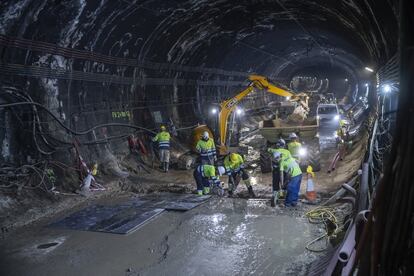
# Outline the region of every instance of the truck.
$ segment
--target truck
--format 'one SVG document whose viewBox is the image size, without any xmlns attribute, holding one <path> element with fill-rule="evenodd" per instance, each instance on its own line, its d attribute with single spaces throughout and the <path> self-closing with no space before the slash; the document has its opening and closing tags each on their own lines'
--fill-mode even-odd
<svg viewBox="0 0 414 276">
<path fill-rule="evenodd" d="M 273 147 L 280 138 L 284 139 L 286 143 L 290 143 L 289 134 L 294 133 L 298 136 L 303 148 L 301 150 L 300 165 L 302 169 L 306 169 L 308 165 L 312 166 L 314 171 L 318 171 L 321 169 L 320 158 L 320 148 L 318 132 L 319 126 L 319 122 L 316 117 L 307 118 L 303 120 L 293 120 L 290 116 L 279 118 L 277 115 L 275 119 L 261 121 L 259 124 L 259 132 L 266 140 L 266 148 L 261 149 L 260 158 L 260 165 L 262 173 L 266 173 L 271 171 L 271 163 L 272 157 L 270 153 L 268 153 L 267 149 Z M 276 109 L 276 114 L 287 114 L 292 113 L 283 110 L 287 108 L 282 106 Z"/>
</svg>

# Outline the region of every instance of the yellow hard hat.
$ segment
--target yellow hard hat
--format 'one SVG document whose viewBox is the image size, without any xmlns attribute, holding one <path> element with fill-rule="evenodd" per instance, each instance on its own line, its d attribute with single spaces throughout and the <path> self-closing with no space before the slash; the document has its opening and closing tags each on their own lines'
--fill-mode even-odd
<svg viewBox="0 0 414 276">
<path fill-rule="evenodd" d="M 166 127 L 163 125 L 161 125 L 160 128 L 160 130 L 166 130 Z"/>
<path fill-rule="evenodd" d="M 233 162 L 237 162 L 238 160 L 237 154 L 235 153 L 231 153 L 230 156 L 230 160 Z"/>
<path fill-rule="evenodd" d="M 312 166 L 308 165 L 306 171 L 307 173 L 312 175 L 312 177 L 315 177 L 315 172 L 314 174 Z"/>
</svg>

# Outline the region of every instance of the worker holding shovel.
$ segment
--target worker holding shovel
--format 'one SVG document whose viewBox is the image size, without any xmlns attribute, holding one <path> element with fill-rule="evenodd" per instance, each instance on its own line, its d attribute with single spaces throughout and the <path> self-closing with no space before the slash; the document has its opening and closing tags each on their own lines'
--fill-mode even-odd
<svg viewBox="0 0 414 276">
<path fill-rule="evenodd" d="M 302 172 L 299 165 L 297 163 L 294 158 L 290 158 L 284 159 L 281 158 L 281 154 L 279 152 L 275 152 L 273 155 L 275 162 L 279 162 L 280 174 L 280 183 L 283 183 L 285 177 L 284 172 L 286 172 L 289 179 L 287 186 L 287 193 L 285 203 L 285 207 L 294 207 L 297 205 L 302 177 Z"/>
<path fill-rule="evenodd" d="M 280 162 L 275 160 L 272 160 L 272 192 L 271 207 L 275 207 L 279 199 L 283 198 L 286 194 L 284 189 L 285 183 L 280 182 Z M 285 149 L 286 144 L 284 140 L 283 139 L 279 139 L 276 144 L 274 148 L 269 148 L 268 151 L 270 153 L 274 156 L 276 152 L 280 154 L 280 158 L 281 160 L 288 159 L 292 157 L 289 151 L 290 150 Z M 285 176 L 285 180 L 287 177 L 286 172 L 283 172 Z"/>
</svg>

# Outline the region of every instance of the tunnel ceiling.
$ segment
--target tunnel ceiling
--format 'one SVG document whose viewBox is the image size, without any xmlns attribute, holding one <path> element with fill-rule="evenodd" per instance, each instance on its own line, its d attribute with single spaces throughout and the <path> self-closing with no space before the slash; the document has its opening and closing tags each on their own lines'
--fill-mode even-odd
<svg viewBox="0 0 414 276">
<path fill-rule="evenodd" d="M 0 21 L 1 33 L 41 41 L 55 43 L 61 46 L 87 50 L 113 56 L 130 58 L 146 61 L 212 67 L 245 72 L 255 72 L 278 78 L 287 78 L 304 65 L 337 67 L 351 71 L 367 66 L 377 66 L 383 63 L 393 55 L 397 46 L 396 6 L 390 0 L 338 1 L 314 1 L 302 0 L 290 1 L 274 0 L 216 1 L 212 0 L 174 1 L 149 0 L 145 1 L 123 0 L 79 1 L 14 0 L 1 2 L 2 15 Z"/>
<path fill-rule="evenodd" d="M 398 43 L 397 0 L 330 0 L 320 1 L 298 0 L 186 0 L 2 0 L 0 4 L 0 102 L 17 102 L 28 96 L 51 112 L 40 114 L 44 123 L 38 122 L 39 132 L 20 134 L 19 129 L 33 129 L 34 122 L 19 119 L 36 115 L 38 111 L 20 106 L 14 109 L 20 117 L 15 117 L 8 111 L 0 111 L 0 123 L 6 126 L 0 136 L 3 146 L 1 159 L 8 160 L 18 154 L 22 160 L 35 151 L 45 154 L 36 140 L 45 142 L 44 148 L 49 146 L 43 132 L 53 137 L 54 144 L 70 144 L 71 132 L 62 128 L 63 124 L 72 129 L 84 130 L 111 123 L 132 124 L 154 129 L 161 123 L 172 122 L 184 128 L 200 123 L 209 124 L 207 115 L 212 104 L 219 102 L 245 87 L 248 74 L 257 73 L 288 86 L 293 78 L 304 73 L 312 77 L 322 78 L 325 84 L 326 71 L 336 78 L 349 78 L 350 84 L 344 93 L 357 95 L 359 83 L 372 76 L 363 70 L 366 65 L 377 69 L 395 55 Z M 108 138 L 125 136 L 125 129 L 100 127 L 99 131 L 79 136 L 80 142 L 89 145 Z M 260 99 L 251 98 L 252 108 L 261 108 L 271 100 L 267 94 Z M 112 142 L 111 153 L 122 146 Z M 23 147 L 28 141 L 32 141 L 29 147 Z M 99 155 L 100 150 L 90 151 Z"/>
</svg>

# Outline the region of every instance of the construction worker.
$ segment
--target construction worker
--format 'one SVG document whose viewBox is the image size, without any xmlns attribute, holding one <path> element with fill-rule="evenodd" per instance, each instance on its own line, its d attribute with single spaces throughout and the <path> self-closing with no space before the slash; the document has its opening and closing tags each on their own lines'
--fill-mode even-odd
<svg viewBox="0 0 414 276">
<path fill-rule="evenodd" d="M 244 168 L 244 162 L 243 157 L 239 154 L 235 153 L 231 153 L 225 157 L 224 161 L 224 165 L 226 172 L 229 176 L 229 183 L 228 181 L 229 188 L 228 193 L 231 198 L 235 189 L 236 190 L 238 183 L 239 185 L 240 178 L 243 180 L 248 190 L 250 197 L 255 197 L 250 181 L 250 177 Z"/>
<path fill-rule="evenodd" d="M 282 195 L 282 190 L 284 189 L 284 185 L 285 183 L 280 182 L 280 169 L 279 162 L 275 162 L 273 158 L 272 163 L 272 193 L 271 206 L 275 208 L 276 202 Z M 276 143 L 276 147 L 274 148 L 269 148 L 267 151 L 273 155 L 276 151 L 277 152 L 281 155 L 281 160 L 292 158 L 291 154 L 290 154 L 289 150 L 285 149 L 286 144 L 284 140 L 285 139 L 279 139 Z M 287 176 L 285 172 L 285 176 L 284 179 L 287 179 Z"/>
<path fill-rule="evenodd" d="M 299 158 L 299 151 L 301 147 L 302 146 L 300 142 L 298 142 L 298 137 L 295 133 L 291 133 L 289 136 L 290 141 L 291 140 L 288 144 L 288 149 L 294 159 L 295 158 L 298 162 Z"/>
<path fill-rule="evenodd" d="M 201 160 L 201 164 L 205 164 L 214 165 L 214 162 L 217 161 L 216 150 L 215 144 L 212 138 L 209 137 L 209 133 L 206 131 L 204 131 L 201 138 L 198 142 L 196 146 L 196 150 L 200 153 Z"/>
<path fill-rule="evenodd" d="M 285 203 L 285 207 L 293 207 L 297 205 L 302 177 L 302 172 L 299 165 L 293 157 L 292 158 L 282 159 L 280 152 L 275 152 L 273 156 L 275 160 L 275 162 L 279 162 L 280 174 L 280 182 L 283 183 L 284 179 L 284 172 L 286 172 L 289 179 L 287 186 L 287 193 Z"/>
<path fill-rule="evenodd" d="M 128 144 L 130 152 L 131 153 L 135 153 L 137 149 L 137 142 L 135 136 L 132 134 L 128 136 Z"/>
<path fill-rule="evenodd" d="M 196 167 L 196 168 L 193 173 L 194 179 L 195 177 L 197 188 L 197 194 L 201 196 L 201 195 L 210 193 L 210 184 L 212 181 L 214 185 L 220 185 L 220 181 L 217 175 L 222 176 L 225 172 L 225 168 L 221 166 L 218 167 L 216 172 L 216 168 L 212 165 L 204 164 L 205 165 L 201 164 Z"/>
<path fill-rule="evenodd" d="M 169 167 L 170 151 L 169 152 L 170 144 L 170 137 L 171 139 L 169 132 L 166 131 L 166 127 L 163 125 L 160 126 L 160 132 L 151 140 L 154 142 L 158 142 L 159 151 L 159 155 L 162 168 L 165 173 L 168 172 Z"/>
<path fill-rule="evenodd" d="M 348 148 L 350 144 L 349 134 L 348 127 L 348 122 L 344 120 L 340 120 L 338 130 L 336 131 L 338 144 L 339 154 L 339 156 L 340 160 L 344 160 L 343 159 L 346 154 Z"/>
</svg>

